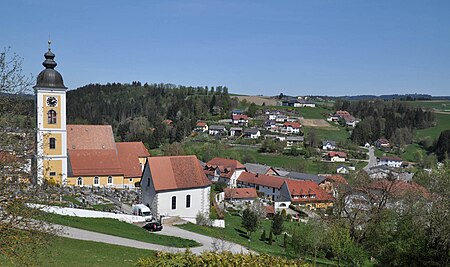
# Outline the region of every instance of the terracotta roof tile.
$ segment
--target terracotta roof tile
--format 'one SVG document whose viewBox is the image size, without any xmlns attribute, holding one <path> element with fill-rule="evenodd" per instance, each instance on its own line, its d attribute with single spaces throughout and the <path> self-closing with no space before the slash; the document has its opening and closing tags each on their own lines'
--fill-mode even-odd
<svg viewBox="0 0 450 267">
<path fill-rule="evenodd" d="M 139 159 L 145 157 L 145 158 L 150 156 L 148 151 L 142 142 L 117 142 L 116 145 L 118 154 L 118 158 L 124 175 L 124 177 L 141 177 L 142 171 Z"/>
<path fill-rule="evenodd" d="M 246 172 L 242 172 L 244 173 L 241 173 L 237 180 L 239 182 L 253 184 L 258 185 L 275 188 L 281 188 L 282 185 L 286 179 L 274 176 L 261 174 L 257 174 Z"/>
<path fill-rule="evenodd" d="M 333 182 L 341 183 L 344 184 L 348 184 L 347 180 L 341 175 L 337 175 L 331 174 L 333 175 L 325 175 L 326 179 L 331 180 Z"/>
<path fill-rule="evenodd" d="M 168 156 L 166 157 L 148 157 L 147 162 L 149 166 L 152 179 L 156 191 L 172 190 L 192 188 L 205 187 L 210 186 L 211 182 L 207 178 L 196 156 Z"/>
<path fill-rule="evenodd" d="M 67 150 L 75 150 L 86 149 L 90 150 L 95 149 L 106 150 L 111 149 L 115 150 L 116 148 L 115 144 L 114 137 L 111 125 L 67 125 Z"/>
<path fill-rule="evenodd" d="M 238 115 L 232 115 L 232 119 L 235 120 L 248 120 L 248 116 L 246 115 L 240 114 L 236 114 Z"/>
<path fill-rule="evenodd" d="M 347 158 L 347 154 L 344 152 L 339 152 L 331 151 L 333 152 L 329 152 L 328 151 L 327 156 L 332 157 L 338 156 L 339 157 L 343 158 Z"/>
<path fill-rule="evenodd" d="M 256 198 L 258 197 L 257 192 L 255 188 L 225 188 L 224 191 L 225 195 L 225 199 L 247 199 Z"/>
<path fill-rule="evenodd" d="M 206 125 L 206 123 L 204 122 L 197 122 L 196 126 L 199 127 L 205 127 Z"/>
<path fill-rule="evenodd" d="M 85 149 L 83 150 L 69 150 L 68 153 L 70 165 L 69 172 L 69 176 L 83 176 L 106 175 L 119 175 L 124 174 L 119 163 L 118 156 L 116 150 L 108 149 L 99 149 L 91 150 Z"/>
<path fill-rule="evenodd" d="M 382 179 L 374 182 L 369 185 L 370 188 L 375 189 L 386 190 L 388 191 L 395 196 L 399 197 L 409 193 L 413 193 L 417 194 L 418 193 L 427 198 L 430 194 L 426 188 L 414 182 L 399 180 L 390 181 L 386 179 Z"/>
<path fill-rule="evenodd" d="M 232 159 L 218 158 L 216 157 L 207 162 L 206 165 L 211 166 L 222 166 L 227 168 L 238 169 L 245 169 L 245 167 L 243 164 L 236 160 Z"/>
<path fill-rule="evenodd" d="M 301 126 L 301 124 L 297 122 L 284 122 L 283 126 L 285 127 L 300 128 Z"/>
<path fill-rule="evenodd" d="M 302 202 L 304 203 L 315 202 L 332 201 L 333 197 L 322 189 L 315 183 L 311 181 L 297 180 L 286 179 L 287 185 L 292 198 L 292 202 Z M 295 196 L 302 196 L 300 195 L 307 196 L 313 196 L 315 197 L 295 198 Z"/>
</svg>

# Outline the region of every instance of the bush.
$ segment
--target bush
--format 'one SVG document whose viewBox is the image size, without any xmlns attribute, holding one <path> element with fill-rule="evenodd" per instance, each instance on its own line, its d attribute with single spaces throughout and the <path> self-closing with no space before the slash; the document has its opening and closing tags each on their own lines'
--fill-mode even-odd
<svg viewBox="0 0 450 267">
<path fill-rule="evenodd" d="M 264 229 L 260 238 L 261 241 L 265 242 L 267 238 L 266 237 L 266 233 L 265 229 Z"/>
<path fill-rule="evenodd" d="M 283 266 L 302 267 L 313 266 L 300 260 L 289 260 L 284 258 L 271 256 L 264 254 L 234 254 L 230 252 L 212 253 L 214 252 L 204 252 L 200 255 L 196 255 L 188 250 L 183 253 L 177 253 L 157 252 L 155 256 L 153 257 L 142 258 L 138 260 L 137 266 L 141 267 L 160 266 L 177 266 L 181 267 L 196 266 L 246 266 L 250 267 L 257 266 L 270 266 L 279 267 Z"/>
<path fill-rule="evenodd" d="M 199 212 L 196 216 L 196 224 L 200 225 L 201 226 L 212 226 L 212 221 L 207 214 Z"/>
</svg>

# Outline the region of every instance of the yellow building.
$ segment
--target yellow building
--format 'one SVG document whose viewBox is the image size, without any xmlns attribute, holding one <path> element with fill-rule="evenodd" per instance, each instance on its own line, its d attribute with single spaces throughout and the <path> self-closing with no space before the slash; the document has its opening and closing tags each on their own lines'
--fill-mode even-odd
<svg viewBox="0 0 450 267">
<path fill-rule="evenodd" d="M 41 184 L 44 180 L 61 185 L 90 186 L 125 188 L 134 188 L 136 183 L 140 180 L 145 161 L 149 154 L 142 142 L 131 142 L 115 143 L 111 125 L 66 125 L 66 91 L 61 74 L 54 69 L 57 65 L 54 59 L 54 55 L 49 47 L 48 52 L 44 54 L 45 60 L 43 64 L 46 69 L 38 75 L 35 89 L 37 108 L 37 128 L 36 151 L 37 183 Z"/>
</svg>

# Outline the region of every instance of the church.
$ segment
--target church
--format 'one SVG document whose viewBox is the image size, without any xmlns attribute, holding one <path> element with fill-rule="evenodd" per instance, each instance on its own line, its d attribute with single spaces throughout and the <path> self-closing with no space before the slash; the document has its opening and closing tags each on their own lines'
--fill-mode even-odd
<svg viewBox="0 0 450 267">
<path fill-rule="evenodd" d="M 142 142 L 115 142 L 112 127 L 108 125 L 71 125 L 66 122 L 66 94 L 67 88 L 64 84 L 62 76 L 55 68 L 58 64 L 54 61 L 55 55 L 51 50 L 49 41 L 49 50 L 44 54 L 45 60 L 42 65 L 46 68 L 38 74 L 36 86 L 34 86 L 36 99 L 36 129 L 37 127 L 35 152 L 36 162 L 36 183 L 41 184 L 45 181 L 63 186 L 69 185 L 74 186 L 91 186 L 121 188 L 134 188 L 140 181 L 145 162 L 150 155 Z"/>
</svg>

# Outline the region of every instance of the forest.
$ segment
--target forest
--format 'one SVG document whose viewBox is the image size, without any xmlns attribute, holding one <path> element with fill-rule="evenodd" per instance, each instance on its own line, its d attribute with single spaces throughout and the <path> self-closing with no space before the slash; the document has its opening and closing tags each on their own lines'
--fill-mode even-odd
<svg viewBox="0 0 450 267">
<path fill-rule="evenodd" d="M 220 117 L 228 115 L 233 106 L 237 105 L 237 100 L 230 98 L 227 87 L 196 87 L 178 86 L 171 84 L 142 84 L 138 81 L 130 84 L 110 83 L 105 85 L 95 84 L 90 84 L 72 91 L 67 92 L 68 122 L 74 124 L 108 124 L 112 125 L 118 141 L 142 141 L 150 148 L 155 148 L 166 142 L 180 142 L 186 136 L 190 134 L 197 121 L 210 118 L 214 116 Z"/>
<path fill-rule="evenodd" d="M 381 137 L 385 137 L 395 145 L 400 147 L 408 144 L 412 142 L 413 131 L 417 129 L 422 129 L 430 127 L 436 123 L 435 114 L 430 110 L 425 110 L 420 107 L 414 107 L 405 102 L 397 101 L 370 100 L 354 101 L 337 100 L 334 106 L 335 110 L 347 110 L 355 117 L 361 119 L 360 123 L 356 126 L 352 133 L 351 140 L 358 144 L 363 144 L 366 142 L 373 142 Z"/>
</svg>

